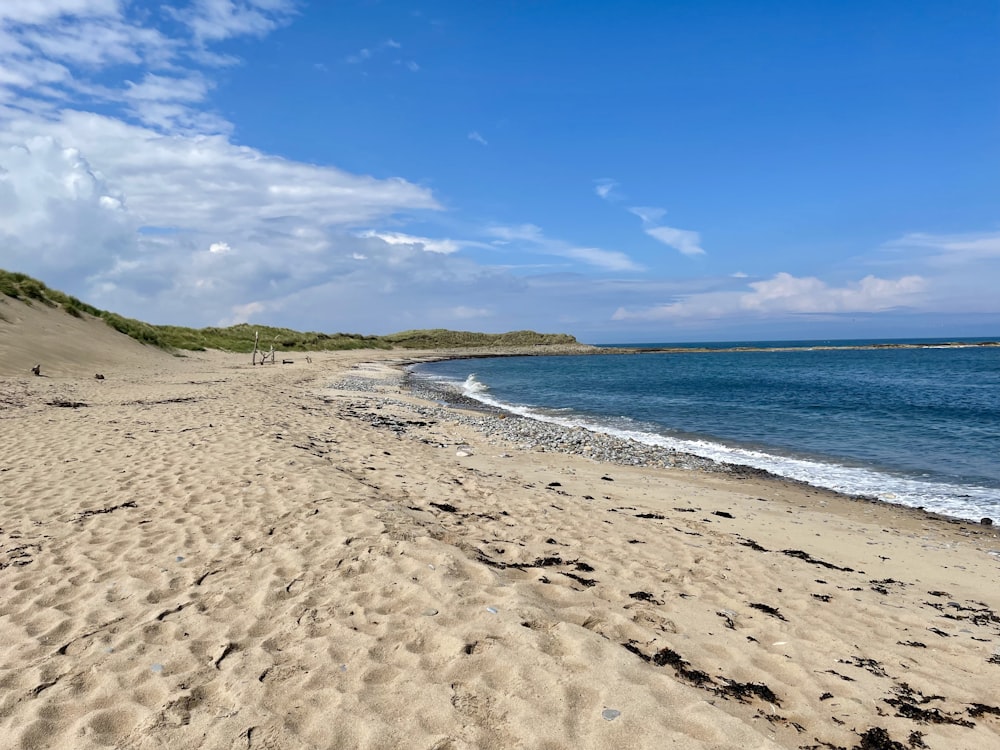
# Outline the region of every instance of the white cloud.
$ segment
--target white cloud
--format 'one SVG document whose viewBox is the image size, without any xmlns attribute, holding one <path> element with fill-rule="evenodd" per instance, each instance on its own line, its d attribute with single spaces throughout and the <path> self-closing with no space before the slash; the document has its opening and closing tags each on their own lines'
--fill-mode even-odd
<svg viewBox="0 0 1000 750">
<path fill-rule="evenodd" d="M 932 259 L 943 265 L 956 265 L 991 259 L 1000 258 L 1000 232 L 983 232 L 962 234 L 940 235 L 924 233 L 910 233 L 883 246 L 887 249 L 911 249 L 925 253 L 929 251 Z"/>
<path fill-rule="evenodd" d="M 116 16 L 119 12 L 120 0 L 5 0 L 0 6 L 0 22 L 24 24 L 39 24 L 54 20 L 64 16 L 95 17 L 106 16 Z"/>
<path fill-rule="evenodd" d="M 468 133 L 467 138 L 484 146 L 488 146 L 489 145 L 486 139 L 477 131 L 472 131 Z"/>
<path fill-rule="evenodd" d="M 448 312 L 454 319 L 461 320 L 466 320 L 484 318 L 492 317 L 493 312 L 486 308 L 480 308 L 465 306 L 458 306 L 450 309 Z"/>
<path fill-rule="evenodd" d="M 637 271 L 643 269 L 620 251 L 611 251 L 598 248 L 577 246 L 562 240 L 547 238 L 541 228 L 533 224 L 523 224 L 510 226 L 492 226 L 486 229 L 487 234 L 496 238 L 495 244 L 507 245 L 513 243 L 518 243 L 534 251 L 579 261 L 591 266 L 612 271 Z"/>
<path fill-rule="evenodd" d="M 68 147 L 51 137 L 35 136 L 20 143 L 0 145 L 0 233 L 5 265 L 51 269 L 59 274 L 89 267 L 107 257 L 126 252 L 135 247 L 135 223 L 124 210 L 124 199 L 87 160 L 79 150 Z"/>
<path fill-rule="evenodd" d="M 417 246 L 428 252 L 444 254 L 454 253 L 461 249 L 462 243 L 448 239 L 434 239 L 395 232 L 380 232 L 372 230 L 364 231 L 358 236 L 366 238 L 375 238 L 390 245 L 402 245 Z"/>
<path fill-rule="evenodd" d="M 260 302 L 252 302 L 233 306 L 228 317 L 220 320 L 220 325 L 227 326 L 250 322 L 251 318 L 258 316 L 267 310 L 267 306 Z"/>
<path fill-rule="evenodd" d="M 666 213 L 665 209 L 653 207 L 630 207 L 627 210 L 641 219 L 644 224 L 650 224 L 658 222 Z"/>
<path fill-rule="evenodd" d="M 625 254 L 617 251 L 610 251 L 594 248 L 571 247 L 554 253 L 562 256 L 582 261 L 590 265 L 610 271 L 633 271 L 642 269 L 635 263 Z"/>
<path fill-rule="evenodd" d="M 439 207 L 429 191 L 399 178 L 380 179 L 352 174 L 336 168 L 311 165 L 270 156 L 249 147 L 232 145 L 225 136 L 164 136 L 154 131 L 95 114 L 67 111 L 56 121 L 44 122 L 32 117 L 6 120 L 6 136 L 16 142 L 33 132 L 47 132 L 57 139 L 78 149 L 127 195 L 130 207 L 149 225 L 195 227 L 209 231 L 241 231 L 267 221 L 269 228 L 335 225 L 367 222 L 400 210 L 435 209 Z"/>
<path fill-rule="evenodd" d="M 379 179 L 332 168 L 294 162 L 230 143 L 225 136 L 165 136 L 153 130 L 95 114 L 65 111 L 53 120 L 0 107 L 0 223 L 5 266 L 34 274 L 53 284 L 71 282 L 71 292 L 114 310 L 162 320 L 216 322 L 230 315 L 229 307 L 246 303 L 247 293 L 281 296 L 321 279 L 344 274 L 358 263 L 351 254 L 371 255 L 362 241 L 345 234 L 355 227 L 388 219 L 398 213 L 440 209 L 429 190 L 398 178 Z M 428 241 L 426 256 L 454 250 L 446 241 Z M 367 283 L 374 283 L 380 267 L 377 262 Z M 400 267 L 418 262 L 416 256 L 401 261 Z M 225 268 L 216 262 L 225 256 Z"/>
<path fill-rule="evenodd" d="M 291 0 L 194 0 L 189 9 L 176 10 L 172 13 L 176 18 L 189 26 L 196 39 L 203 41 L 216 41 L 239 36 L 262 36 L 290 21 L 295 11 L 295 2 Z"/>
<path fill-rule="evenodd" d="M 129 106 L 129 111 L 141 121 L 165 132 L 222 133 L 231 131 L 231 125 L 221 118 L 208 112 L 200 111 L 191 106 L 205 100 L 212 86 L 201 74 L 191 74 L 183 77 L 165 76 L 147 73 L 140 83 L 127 81 L 122 96 Z"/>
<path fill-rule="evenodd" d="M 513 226 L 504 226 L 500 225 L 489 227 L 486 233 L 505 241 L 513 241 L 518 240 L 539 243 L 544 241 L 544 235 L 540 227 L 532 224 L 522 224 Z"/>
<path fill-rule="evenodd" d="M 363 48 L 356 53 L 351 55 L 346 58 L 346 62 L 350 64 L 358 64 L 366 60 L 371 58 L 372 54 L 371 50 L 367 48 Z"/>
<path fill-rule="evenodd" d="M 371 61 L 387 53 L 388 50 L 398 50 L 403 47 L 399 42 L 391 38 L 382 42 L 363 48 L 348 56 L 345 60 L 348 64 L 357 65 Z M 420 68 L 419 64 L 412 60 L 405 60 L 396 58 L 391 60 L 393 65 L 405 67 L 412 72 L 418 72 Z"/>
<path fill-rule="evenodd" d="M 706 254 L 704 250 L 700 245 L 700 234 L 695 231 L 679 229 L 673 227 L 657 225 L 660 220 L 666 213 L 665 209 L 653 207 L 631 207 L 627 210 L 641 219 L 646 233 L 658 241 L 686 255 L 693 256 Z"/>
<path fill-rule="evenodd" d="M 220 116 L 193 106 L 204 102 L 211 83 L 193 69 L 195 65 L 229 65 L 237 60 L 230 55 L 220 55 L 208 49 L 206 44 L 244 35 L 261 36 L 289 21 L 295 14 L 296 0 L 193 0 L 181 8 L 165 5 L 146 7 L 121 0 L 4 0 L 0 8 L 0 100 L 12 100 L 12 91 L 25 98 L 18 102 L 27 109 L 38 110 L 42 102 L 78 103 L 82 101 L 122 105 L 127 113 L 166 132 L 179 129 L 185 132 L 228 132 L 232 127 Z M 187 29 L 174 26 L 170 37 L 156 24 L 168 18 L 181 23 Z M 113 80 L 120 75 L 120 85 Z"/>
<path fill-rule="evenodd" d="M 137 64 L 145 60 L 164 62 L 172 57 L 177 46 L 156 30 L 137 27 L 118 19 L 103 19 L 96 21 L 87 21 L 80 23 L 62 23 L 34 29 L 24 32 L 23 41 L 47 57 L 93 69 L 113 64 Z"/>
<path fill-rule="evenodd" d="M 760 312 L 829 313 L 874 312 L 898 307 L 914 300 L 914 295 L 924 290 L 927 284 L 922 277 L 911 275 L 894 280 L 878 278 L 870 275 L 844 287 L 831 287 L 815 277 L 796 278 L 786 273 L 779 273 L 772 279 L 749 283 L 754 292 L 741 297 L 741 309 Z"/>
<path fill-rule="evenodd" d="M 130 101 L 174 101 L 199 102 L 204 100 L 210 88 L 209 84 L 202 75 L 194 74 L 183 77 L 163 76 L 147 73 L 141 83 L 126 81 L 125 98 Z"/>
<path fill-rule="evenodd" d="M 41 0 L 25 4 L 0 0 L 0 238 L 4 265 L 36 275 L 98 305 L 152 321 L 201 325 L 261 318 L 325 330 L 334 327 L 390 330 L 488 316 L 497 304 L 514 310 L 503 322 L 528 327 L 525 280 L 498 266 L 480 266 L 458 250 L 468 247 L 492 248 L 488 243 L 421 236 L 397 229 L 442 208 L 429 189 L 400 178 L 355 174 L 329 166 L 299 163 L 231 142 L 230 124 L 210 109 L 215 82 L 210 66 L 233 64 L 234 58 L 211 50 L 213 41 L 266 33 L 290 19 L 294 4 L 280 0 L 200 0 L 180 6 L 93 0 Z M 526 225 L 485 234 L 533 244 L 533 252 L 556 255 L 599 267 L 629 267 L 624 255 L 549 239 L 536 227 Z M 393 39 L 368 47 L 372 56 L 400 48 Z M 104 114 L 85 111 L 97 103 Z M 415 61 L 398 64 L 419 71 Z"/>
<path fill-rule="evenodd" d="M 673 320 L 697 318 L 758 317 L 783 317 L 805 314 L 837 314 L 881 312 L 917 304 L 927 287 L 927 281 L 919 276 L 912 275 L 893 280 L 879 278 L 870 275 L 841 287 L 833 287 L 814 277 L 798 277 L 782 272 L 770 279 L 749 283 L 750 291 L 709 292 L 685 296 L 674 302 L 637 310 L 619 308 L 613 315 L 613 320 Z"/>
<path fill-rule="evenodd" d="M 666 245 L 673 248 L 686 255 L 692 256 L 706 253 L 700 246 L 700 236 L 698 232 L 665 226 L 646 228 L 646 233 Z"/>
<path fill-rule="evenodd" d="M 618 195 L 617 190 L 619 186 L 618 182 L 609 178 L 602 178 L 595 181 L 594 192 L 601 198 L 609 201 L 618 199 Z"/>
</svg>

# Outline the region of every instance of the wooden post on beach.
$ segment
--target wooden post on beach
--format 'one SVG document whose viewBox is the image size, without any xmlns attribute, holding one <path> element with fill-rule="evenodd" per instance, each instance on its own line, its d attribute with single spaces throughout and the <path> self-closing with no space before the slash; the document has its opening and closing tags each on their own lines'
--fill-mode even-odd
<svg viewBox="0 0 1000 750">
<path fill-rule="evenodd" d="M 255 330 L 255 338 L 252 356 L 252 365 L 257 365 L 258 353 L 260 357 L 260 363 L 262 366 L 269 360 L 273 365 L 275 362 L 275 356 L 274 345 L 272 343 L 268 352 L 266 353 L 260 351 L 259 346 L 259 332 Z"/>
</svg>

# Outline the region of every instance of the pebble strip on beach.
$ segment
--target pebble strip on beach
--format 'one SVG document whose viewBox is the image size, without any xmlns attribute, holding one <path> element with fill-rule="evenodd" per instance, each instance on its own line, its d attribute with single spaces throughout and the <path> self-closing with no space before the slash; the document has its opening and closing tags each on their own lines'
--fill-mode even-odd
<svg viewBox="0 0 1000 750">
<path fill-rule="evenodd" d="M 535 420 L 494 408 L 469 398 L 446 386 L 402 375 L 398 382 L 361 377 L 344 378 L 329 387 L 336 389 L 370 393 L 378 396 L 383 403 L 405 407 L 423 417 L 449 421 L 470 427 L 485 435 L 492 444 L 526 450 L 582 455 L 598 461 L 621 465 L 687 469 L 731 473 L 745 470 L 764 476 L 766 472 L 721 463 L 705 458 L 606 434 L 581 427 L 571 427 Z M 413 396 L 448 406 L 418 406 L 387 398 L 386 387 L 400 387 Z"/>
</svg>

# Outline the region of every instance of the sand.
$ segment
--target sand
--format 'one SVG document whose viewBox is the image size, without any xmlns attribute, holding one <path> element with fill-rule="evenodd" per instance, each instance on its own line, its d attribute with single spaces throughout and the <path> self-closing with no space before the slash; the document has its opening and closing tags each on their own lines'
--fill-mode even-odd
<svg viewBox="0 0 1000 750">
<path fill-rule="evenodd" d="M 601 464 L 582 457 L 499 446 L 448 418 L 428 419 L 413 410 L 419 402 L 399 390 L 396 351 L 293 354 L 294 364 L 251 368 L 248 356 L 207 352 L 173 357 L 110 334 L 98 348 L 79 345 L 106 335 L 98 321 L 75 321 L 71 336 L 51 333 L 66 315 L 3 301 L 0 342 L 0 747 L 7 748 L 926 748 L 1000 748 L 1000 538 L 994 529 L 771 480 Z M 369 379 L 371 391 L 330 388 L 346 376 Z M 29 359 L 42 362 L 44 378 L 31 376 Z"/>
</svg>

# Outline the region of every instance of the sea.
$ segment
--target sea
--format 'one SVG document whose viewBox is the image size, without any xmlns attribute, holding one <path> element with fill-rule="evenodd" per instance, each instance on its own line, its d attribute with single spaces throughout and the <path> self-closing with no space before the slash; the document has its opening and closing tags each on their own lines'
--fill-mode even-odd
<svg viewBox="0 0 1000 750">
<path fill-rule="evenodd" d="M 940 340 L 748 342 L 621 345 L 628 348 L 675 348 L 683 351 L 461 359 L 415 365 L 411 372 L 490 406 L 535 419 L 599 431 L 724 462 L 747 465 L 816 486 L 977 521 L 987 516 L 1000 522 L 1000 346 L 983 346 L 984 339 L 961 339 L 939 347 Z"/>
</svg>

